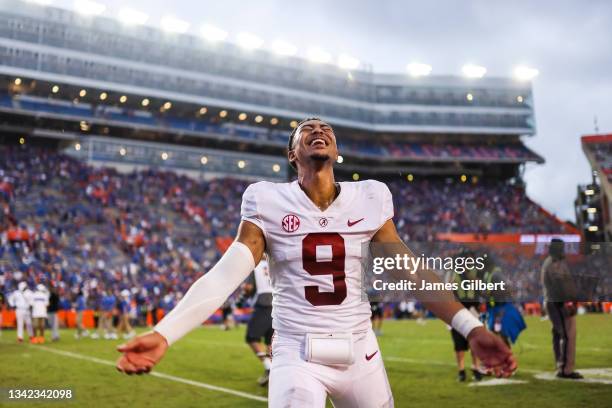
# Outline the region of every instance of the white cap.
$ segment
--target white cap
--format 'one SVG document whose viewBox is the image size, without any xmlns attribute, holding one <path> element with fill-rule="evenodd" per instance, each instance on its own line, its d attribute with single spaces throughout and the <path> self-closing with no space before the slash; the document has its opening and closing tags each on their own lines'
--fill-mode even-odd
<svg viewBox="0 0 612 408">
<path fill-rule="evenodd" d="M 27 287 L 28 286 L 26 282 L 23 281 L 18 284 L 18 288 L 20 291 L 24 291 Z"/>
</svg>

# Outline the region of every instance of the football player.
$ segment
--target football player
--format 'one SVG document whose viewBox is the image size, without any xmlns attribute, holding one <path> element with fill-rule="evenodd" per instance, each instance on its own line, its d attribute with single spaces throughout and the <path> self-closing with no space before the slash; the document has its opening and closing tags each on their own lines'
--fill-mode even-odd
<svg viewBox="0 0 612 408">
<path fill-rule="evenodd" d="M 394 214 L 391 193 L 385 184 L 372 180 L 339 183 L 334 180 L 333 166 L 339 155 L 332 126 L 317 118 L 309 118 L 299 123 L 289 138 L 288 157 L 290 164 L 297 169 L 298 179 L 290 183 L 257 182 L 244 191 L 241 212 L 242 217 L 236 239 L 216 265 L 206 274 L 195 282 L 178 305 L 150 332 L 118 347 L 123 354 L 117 362 L 117 369 L 128 374 L 148 372 L 164 355 L 168 347 L 207 319 L 248 275 L 266 252 L 269 258 L 273 297 L 273 325 L 275 332 L 272 348 L 273 356 L 270 377 L 268 403 L 272 408 L 292 406 L 324 407 L 328 395 L 335 407 L 393 407 L 393 398 L 377 342 L 371 327 L 369 302 L 362 300 L 361 269 L 362 245 L 385 243 L 413 256 L 399 237 L 392 219 Z M 501 339 L 487 331 L 480 322 L 447 292 L 441 292 L 432 299 L 420 299 L 427 308 L 466 337 L 477 356 L 499 376 L 509 376 L 517 366 L 510 351 Z M 432 272 L 420 271 L 409 279 L 439 281 Z"/>
<path fill-rule="evenodd" d="M 17 290 L 13 291 L 8 298 L 8 303 L 10 306 L 15 308 L 17 331 L 17 342 L 23 342 L 23 330 L 25 325 L 31 343 L 35 342 L 34 337 L 31 313 L 31 308 L 33 300 L 33 292 L 29 289 L 28 284 L 25 281 L 19 282 Z"/>
</svg>

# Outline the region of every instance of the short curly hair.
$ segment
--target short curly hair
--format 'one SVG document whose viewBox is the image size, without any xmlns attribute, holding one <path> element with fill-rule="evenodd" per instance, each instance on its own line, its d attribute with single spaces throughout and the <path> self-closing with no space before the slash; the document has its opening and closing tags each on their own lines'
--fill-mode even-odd
<svg viewBox="0 0 612 408">
<path fill-rule="evenodd" d="M 314 120 L 322 121 L 322 119 L 318 117 L 307 117 L 309 118 L 302 119 L 295 127 L 290 134 L 288 142 L 287 149 L 288 152 L 292 150 L 293 150 L 293 145 L 295 137 L 297 133 L 297 131 L 302 124 L 309 121 Z M 295 161 L 289 161 L 290 166 L 295 170 L 297 170 L 297 168 L 294 162 Z"/>
</svg>

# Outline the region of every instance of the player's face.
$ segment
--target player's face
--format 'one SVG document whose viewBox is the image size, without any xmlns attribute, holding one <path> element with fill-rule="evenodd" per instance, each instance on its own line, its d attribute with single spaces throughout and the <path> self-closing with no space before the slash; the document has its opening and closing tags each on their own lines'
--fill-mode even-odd
<svg viewBox="0 0 612 408">
<path fill-rule="evenodd" d="M 289 160 L 304 165 L 308 165 L 308 163 L 318 163 L 322 164 L 327 163 L 333 164 L 336 160 L 338 156 L 338 152 L 334 132 L 330 125 L 322 121 L 316 120 L 312 120 L 301 124 L 296 133 L 296 139 L 294 140 L 293 149 L 289 153 Z"/>
</svg>

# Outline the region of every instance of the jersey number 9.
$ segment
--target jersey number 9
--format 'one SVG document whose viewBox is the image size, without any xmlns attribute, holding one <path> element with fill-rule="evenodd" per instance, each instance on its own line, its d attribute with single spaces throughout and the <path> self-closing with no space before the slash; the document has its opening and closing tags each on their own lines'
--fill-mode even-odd
<svg viewBox="0 0 612 408">
<path fill-rule="evenodd" d="M 333 292 L 320 292 L 319 287 L 315 285 L 305 286 L 305 297 L 313 306 L 339 305 L 343 302 L 347 295 L 345 267 L 345 246 L 343 237 L 337 233 L 308 233 L 302 241 L 302 251 L 303 269 L 313 276 L 324 275 L 332 275 L 334 290 Z M 317 261 L 316 252 L 317 246 L 331 246 L 332 254 L 331 260 L 321 261 Z"/>
</svg>

